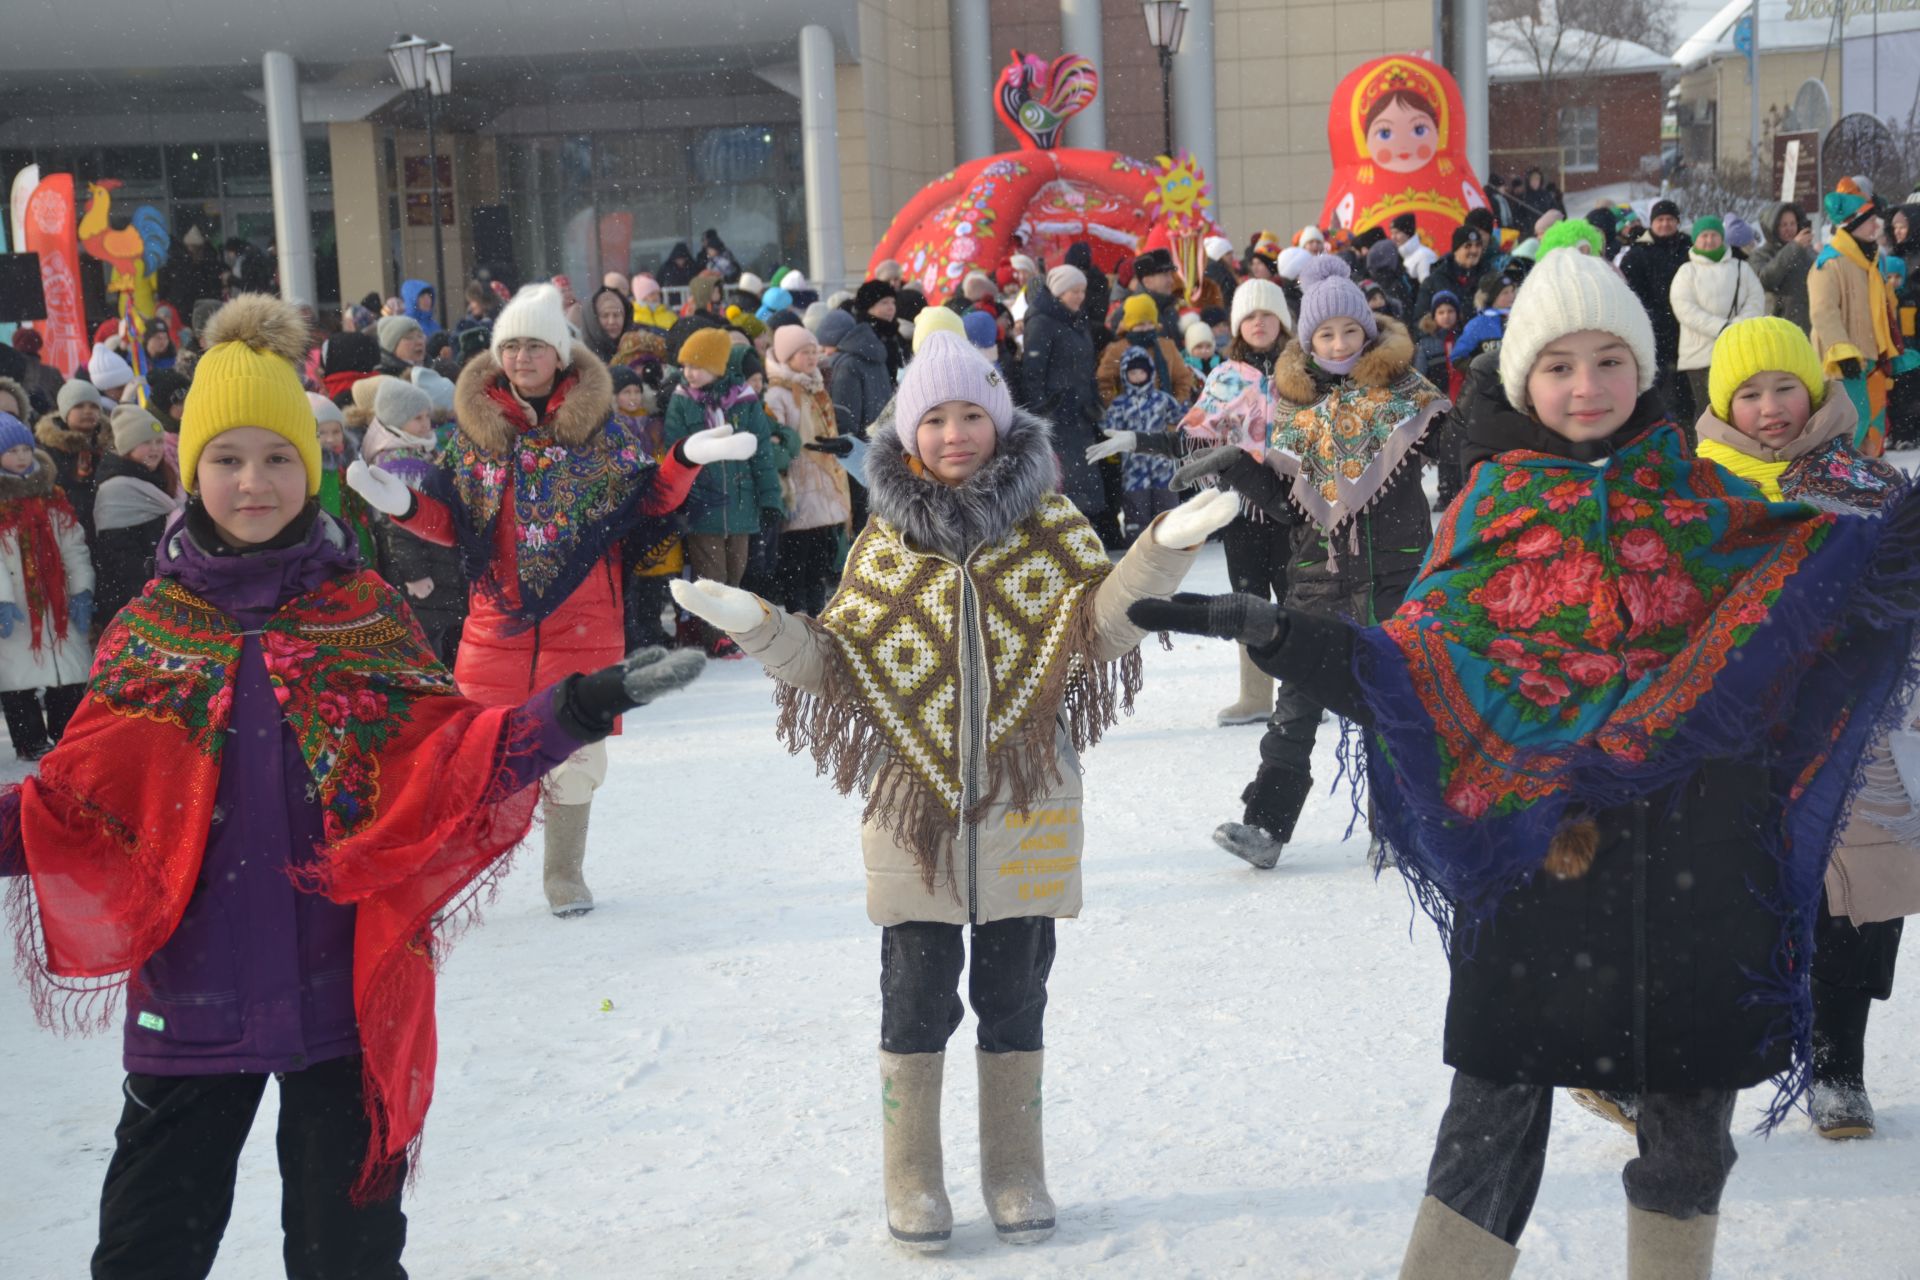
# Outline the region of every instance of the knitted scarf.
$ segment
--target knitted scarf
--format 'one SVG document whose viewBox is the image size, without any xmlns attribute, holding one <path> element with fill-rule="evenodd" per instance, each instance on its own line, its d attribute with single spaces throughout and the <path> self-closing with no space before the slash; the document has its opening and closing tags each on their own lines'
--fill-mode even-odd
<svg viewBox="0 0 1920 1280">
<path fill-rule="evenodd" d="M 451 509 L 469 581 L 492 597 L 525 628 L 549 616 L 625 536 L 635 533 L 657 475 L 656 465 L 615 416 L 609 416 L 591 441 L 571 445 L 558 438 L 554 425 L 569 394 L 577 391 L 580 382 L 569 374 L 556 386 L 541 424 L 531 422 L 525 405 L 501 382 L 488 383 L 483 394 L 513 433 L 505 450 L 486 449 L 464 430 L 449 437 L 424 490 Z M 515 562 L 506 575 L 516 589 L 510 594 L 495 564 L 497 521 L 511 496 Z M 656 536 L 642 539 L 651 545 L 671 534 L 671 526 L 663 521 Z"/>
<path fill-rule="evenodd" d="M 1815 259 L 1814 269 L 1819 270 L 1834 259 L 1844 259 L 1865 273 L 1868 287 L 1869 312 L 1872 320 L 1874 350 L 1861 352 L 1849 344 L 1835 344 L 1826 354 L 1829 376 L 1837 376 L 1832 366 L 1840 359 L 1853 357 L 1870 367 L 1899 353 L 1899 345 L 1894 338 L 1892 324 L 1893 310 L 1892 293 L 1882 274 L 1851 234 L 1843 229 L 1835 229 L 1829 243 Z"/>
<path fill-rule="evenodd" d="M 58 644 L 66 640 L 69 614 L 65 564 L 55 526 L 56 521 L 78 526 L 76 517 L 64 491 L 55 485 L 52 460 L 44 451 L 35 449 L 35 468 L 22 476 L 0 474 L 0 540 L 13 539 L 19 548 L 23 595 L 31 652 L 38 656 L 48 642 Z"/>
<path fill-rule="evenodd" d="M 996 794 L 1024 813 L 1058 772 L 1053 726 L 1063 711 L 1077 749 L 1090 747 L 1131 703 L 1141 681 L 1138 649 L 1111 665 L 1094 662 L 1092 593 L 1113 567 L 1095 531 L 1066 497 L 1048 493 L 1031 514 L 960 563 L 914 550 L 891 523 L 876 514 L 854 543 L 839 590 L 814 626 L 824 629 L 833 653 L 827 691 L 817 696 L 784 684 L 777 691 L 780 739 L 794 753 L 806 747 L 844 795 L 866 782 L 872 769 L 884 764 L 869 791 L 864 817 L 894 832 L 912 853 L 930 890 L 941 869 L 951 874 L 955 832 L 961 821 L 974 822 Z M 985 786 L 975 795 L 967 786 L 959 753 L 963 667 L 985 673 Z M 972 585 L 978 616 L 963 615 L 963 584 Z"/>
<path fill-rule="evenodd" d="M 1781 940 L 1773 973 L 1756 975 L 1755 1000 L 1783 1007 L 1779 1035 L 1796 1041 L 1796 1067 L 1771 1116 L 1781 1118 L 1805 1082 L 1811 1014 L 1805 967 L 1825 868 L 1863 751 L 1908 669 L 1920 599 L 1920 501 L 1900 499 L 1877 521 L 1758 501 L 1757 492 L 1688 454 L 1676 429 L 1664 423 L 1595 465 L 1533 452 L 1502 453 L 1474 469 L 1470 487 L 1442 519 L 1429 559 L 1393 619 L 1360 633 L 1355 669 L 1376 720 L 1366 771 L 1376 796 L 1382 834 L 1423 905 L 1448 933 L 1456 911 L 1482 921 L 1508 890 L 1532 877 L 1562 827 L 1690 778 L 1707 759 L 1765 757 L 1775 771 L 1777 816 L 1758 825 L 1781 869 Z"/>
<path fill-rule="evenodd" d="M 528 832 L 537 789 L 499 797 L 502 762 L 533 747 L 536 730 L 515 708 L 485 708 L 457 696 L 452 675 L 427 651 L 405 602 L 373 573 L 363 571 L 328 583 L 282 607 L 259 633 L 267 670 L 322 805 L 326 843 L 293 872 L 302 888 L 357 907 L 353 985 L 372 1137 L 355 1196 L 378 1195 L 421 1132 L 432 1093 L 435 1060 L 434 977 L 448 937 L 447 919 L 469 909 L 504 870 L 494 864 Z M 21 961 L 41 1019 L 51 1025 L 106 1025 L 116 993 L 172 935 L 195 889 L 212 814 L 243 640 L 239 624 L 171 579 L 158 579 L 118 615 L 101 644 L 86 697 L 57 748 L 19 788 L 24 851 L 30 875 L 17 880 L 7 903 Z"/>
</svg>

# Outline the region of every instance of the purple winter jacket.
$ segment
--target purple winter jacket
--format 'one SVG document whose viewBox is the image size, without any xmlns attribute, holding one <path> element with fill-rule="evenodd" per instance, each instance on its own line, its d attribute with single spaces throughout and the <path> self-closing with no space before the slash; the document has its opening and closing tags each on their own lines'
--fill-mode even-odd
<svg viewBox="0 0 1920 1280">
<path fill-rule="evenodd" d="M 298 746 L 273 694 L 257 635 L 244 638 L 227 740 L 199 879 L 177 928 L 130 984 L 123 1061 L 128 1072 L 165 1075 L 292 1071 L 360 1051 L 351 991 L 355 908 L 295 888 L 287 868 L 310 861 L 322 839 L 322 812 Z M 189 530 L 190 515 L 175 516 L 161 539 L 155 572 L 177 580 L 249 629 L 260 627 L 286 602 L 361 566 L 353 541 L 327 514 L 319 512 L 298 544 L 238 554 L 205 550 L 216 539 Z M 522 708 L 542 726 L 536 753 L 513 762 L 506 794 L 535 782 L 581 746 L 555 722 L 553 690 L 537 692 Z M 17 808 L 5 818 L 17 843 Z"/>
</svg>

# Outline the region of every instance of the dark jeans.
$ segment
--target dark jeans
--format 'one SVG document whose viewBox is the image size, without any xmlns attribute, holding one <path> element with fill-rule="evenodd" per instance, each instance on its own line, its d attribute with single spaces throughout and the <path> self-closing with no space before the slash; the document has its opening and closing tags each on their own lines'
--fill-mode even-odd
<svg viewBox="0 0 1920 1280">
<path fill-rule="evenodd" d="M 670 576 L 641 576 L 629 575 L 623 599 L 626 647 L 628 652 L 648 646 L 672 646 L 673 639 L 661 620 L 670 603 Z"/>
<path fill-rule="evenodd" d="M 819 617 L 836 584 L 834 567 L 838 552 L 840 528 L 836 525 L 783 533 L 779 546 L 779 562 L 773 578 L 774 600 L 789 611 Z"/>
<path fill-rule="evenodd" d="M 1227 524 L 1222 532 L 1222 541 L 1230 582 L 1234 590 L 1278 602 L 1285 599 L 1291 544 L 1290 527 L 1268 519 L 1257 520 L 1243 513 Z"/>
<path fill-rule="evenodd" d="M 160 1076 L 131 1074 L 122 1086 L 126 1100 L 102 1194 L 99 1243 L 91 1261 L 94 1280 L 193 1280 L 210 1272 L 231 1211 L 238 1159 L 265 1089 L 267 1075 Z M 361 1059 L 354 1056 L 275 1076 L 280 1086 L 277 1144 L 281 1174 L 285 1269 L 289 1280 L 406 1280 L 400 1261 L 407 1229 L 397 1181 L 389 1198 L 359 1210 L 351 1206 L 348 1194 L 365 1157 L 370 1131 L 362 1094 Z"/>
<path fill-rule="evenodd" d="M 1456 1071 L 1427 1179 L 1426 1192 L 1484 1230 L 1512 1244 L 1517 1243 L 1531 1213 L 1545 1167 L 1554 1091 L 1550 1086 L 1501 1084 Z M 1639 1095 L 1638 1154 L 1622 1171 L 1626 1196 L 1634 1207 L 1680 1219 L 1718 1212 L 1721 1194 L 1737 1157 L 1729 1131 L 1737 1090 L 1711 1090 L 1692 1093 L 1646 1093 Z"/>
<path fill-rule="evenodd" d="M 957 988 L 964 960 L 961 925 L 930 922 L 910 922 L 882 929 L 882 1050 L 897 1054 L 942 1052 L 965 1013 Z M 992 1053 L 1041 1050 L 1047 981 L 1055 951 L 1055 921 L 1049 917 L 1024 917 L 971 926 L 972 948 L 968 996 L 977 1019 L 978 1047 Z"/>
<path fill-rule="evenodd" d="M 1261 827 L 1283 841 L 1289 839 L 1312 786 L 1311 757 L 1324 708 L 1292 682 L 1281 681 L 1260 747 L 1261 763 L 1254 779 L 1242 793 L 1245 823 Z M 1341 618 L 1364 626 L 1393 615 L 1413 577 L 1410 569 L 1381 582 L 1358 582 L 1347 588 L 1329 588 L 1317 583 L 1296 583 L 1286 603 L 1292 608 Z"/>
<path fill-rule="evenodd" d="M 41 754 L 60 739 L 71 717 L 83 700 L 86 689 L 84 682 L 37 690 L 23 690 L 0 693 L 0 711 L 4 716 L 14 750 L 21 758 Z"/>
</svg>

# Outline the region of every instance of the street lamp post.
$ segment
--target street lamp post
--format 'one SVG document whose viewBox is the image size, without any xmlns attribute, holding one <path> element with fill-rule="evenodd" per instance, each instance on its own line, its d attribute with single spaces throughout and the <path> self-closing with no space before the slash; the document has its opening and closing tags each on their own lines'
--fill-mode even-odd
<svg viewBox="0 0 1920 1280">
<path fill-rule="evenodd" d="M 451 91 L 453 47 L 445 43 L 432 44 L 417 35 L 404 34 L 388 47 L 388 55 L 397 79 L 406 92 L 425 96 L 428 136 L 428 163 L 431 197 L 430 219 L 433 231 L 435 262 L 435 305 L 441 325 L 446 325 L 447 305 L 444 278 L 444 255 L 437 159 L 436 99 Z"/>
<path fill-rule="evenodd" d="M 1165 153 L 1171 158 L 1174 152 L 1173 141 L 1171 88 L 1172 61 L 1180 46 L 1188 10 L 1184 0 L 1144 0 L 1142 7 L 1150 42 L 1157 52 L 1161 73 L 1163 109 L 1163 130 Z"/>
</svg>

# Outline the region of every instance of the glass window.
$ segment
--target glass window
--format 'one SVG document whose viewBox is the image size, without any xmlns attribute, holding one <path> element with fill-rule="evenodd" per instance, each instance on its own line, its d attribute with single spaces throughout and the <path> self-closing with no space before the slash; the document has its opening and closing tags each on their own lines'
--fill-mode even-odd
<svg viewBox="0 0 1920 1280">
<path fill-rule="evenodd" d="M 126 196 L 164 197 L 168 193 L 161 149 L 157 147 L 107 147 L 102 150 L 100 160 L 100 176 L 119 180 L 122 185 L 119 194 Z"/>
<path fill-rule="evenodd" d="M 1560 109 L 1558 139 L 1564 155 L 1563 166 L 1568 171 L 1596 171 L 1599 167 L 1599 115 L 1597 105 L 1563 107 Z"/>
<path fill-rule="evenodd" d="M 210 198 L 219 196 L 216 148 L 211 145 L 203 146 L 181 145 L 165 147 L 164 151 L 169 187 L 174 198 Z"/>
<path fill-rule="evenodd" d="M 221 178 L 224 195 L 230 197 L 271 196 L 270 169 L 267 146 L 260 143 L 224 143 L 220 145 Z"/>
<path fill-rule="evenodd" d="M 310 134 L 304 140 L 304 152 L 307 183 L 310 193 L 330 193 L 331 183 L 331 157 L 329 139 L 323 134 Z"/>
<path fill-rule="evenodd" d="M 694 181 L 698 183 L 721 184 L 758 181 L 774 176 L 778 166 L 774 130 L 767 126 L 735 126 L 701 131 L 695 135 L 691 149 Z"/>
</svg>

